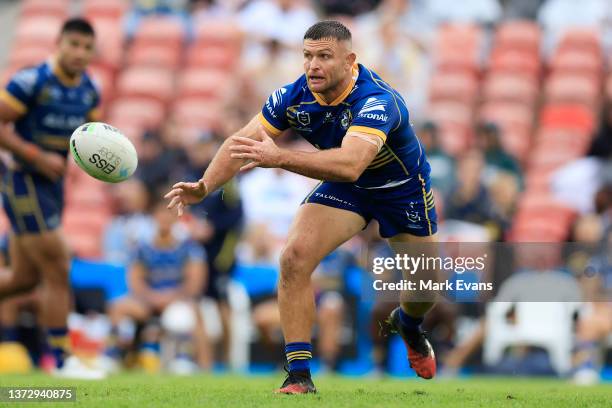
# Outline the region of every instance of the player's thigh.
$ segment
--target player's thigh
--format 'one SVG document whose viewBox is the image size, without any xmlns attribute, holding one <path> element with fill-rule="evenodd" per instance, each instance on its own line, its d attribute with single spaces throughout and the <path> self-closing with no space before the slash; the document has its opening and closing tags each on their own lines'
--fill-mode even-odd
<svg viewBox="0 0 612 408">
<path fill-rule="evenodd" d="M 152 314 L 152 308 L 144 301 L 135 297 L 129 296 L 125 296 L 119 299 L 118 299 L 111 304 L 108 309 L 109 314 L 114 323 L 119 323 L 120 320 L 124 318 L 130 318 L 140 322 L 146 321 Z"/>
<path fill-rule="evenodd" d="M 42 274 L 62 272 L 67 272 L 69 264 L 69 252 L 67 244 L 60 228 L 51 230 L 47 230 L 37 234 L 25 234 L 20 237 L 20 243 L 22 247 L 29 255 L 34 263 L 40 270 Z"/>
<path fill-rule="evenodd" d="M 317 264 L 327 255 L 343 243 L 355 235 L 365 227 L 366 222 L 362 216 L 354 212 L 315 203 L 305 203 L 299 209 L 289 232 L 287 242 L 281 257 L 281 262 L 298 262 L 310 267 Z"/>
</svg>

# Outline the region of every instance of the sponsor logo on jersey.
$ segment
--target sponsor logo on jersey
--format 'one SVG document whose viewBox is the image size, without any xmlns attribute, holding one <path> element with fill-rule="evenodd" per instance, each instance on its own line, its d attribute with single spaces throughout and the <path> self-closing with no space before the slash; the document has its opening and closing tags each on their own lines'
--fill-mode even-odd
<svg viewBox="0 0 612 408">
<path fill-rule="evenodd" d="M 383 113 L 386 112 L 387 101 L 378 99 L 374 97 L 370 97 L 363 106 L 358 115 L 358 117 L 381 121 L 385 123 L 388 119 L 388 115 Z"/>
<path fill-rule="evenodd" d="M 326 113 L 323 120 L 323 124 L 329 123 L 333 123 L 334 120 L 332 112 L 326 112 Z"/>
<path fill-rule="evenodd" d="M 271 94 L 273 107 L 276 108 L 282 101 L 283 95 L 287 92 L 286 88 L 278 88 L 272 95 Z"/>
</svg>

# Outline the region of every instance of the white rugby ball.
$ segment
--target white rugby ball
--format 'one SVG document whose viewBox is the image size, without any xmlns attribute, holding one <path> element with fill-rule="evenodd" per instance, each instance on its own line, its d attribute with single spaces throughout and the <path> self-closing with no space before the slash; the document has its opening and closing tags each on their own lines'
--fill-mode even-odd
<svg viewBox="0 0 612 408">
<path fill-rule="evenodd" d="M 79 126 L 73 133 L 70 139 L 70 151 L 75 161 L 79 167 L 91 176 L 104 182 L 117 183 L 125 180 L 131 176 L 136 169 L 138 162 L 137 152 L 131 141 L 116 128 L 105 123 L 97 122 L 90 122 Z"/>
</svg>

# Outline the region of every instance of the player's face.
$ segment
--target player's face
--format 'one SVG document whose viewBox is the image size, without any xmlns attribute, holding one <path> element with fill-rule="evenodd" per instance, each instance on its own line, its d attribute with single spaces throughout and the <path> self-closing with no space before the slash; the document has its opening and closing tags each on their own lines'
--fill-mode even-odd
<svg viewBox="0 0 612 408">
<path fill-rule="evenodd" d="M 83 72 L 91 61 L 94 55 L 94 38 L 93 36 L 75 32 L 66 32 L 60 37 L 58 49 L 58 58 L 62 68 L 64 70 L 70 75 L 75 75 Z"/>
<path fill-rule="evenodd" d="M 328 38 L 330 39 L 310 40 L 304 40 L 304 46 L 303 50 L 304 60 L 304 69 L 307 79 L 309 87 L 312 92 L 323 93 L 334 89 L 346 78 L 351 75 L 352 64 L 354 59 L 347 43 L 343 41 L 337 41 L 336 39 Z"/>
</svg>

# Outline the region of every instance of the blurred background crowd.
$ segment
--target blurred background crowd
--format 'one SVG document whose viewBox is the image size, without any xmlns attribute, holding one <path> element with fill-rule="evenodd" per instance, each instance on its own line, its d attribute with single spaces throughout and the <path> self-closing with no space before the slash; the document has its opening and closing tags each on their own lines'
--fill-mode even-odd
<svg viewBox="0 0 612 408">
<path fill-rule="evenodd" d="M 278 169 L 256 169 L 243 174 L 178 220 L 160 211 L 160 198 L 175 181 L 199 179 L 222 142 L 257 113 L 271 92 L 302 74 L 302 33 L 318 19 L 337 18 L 352 30 L 357 61 L 376 71 L 405 97 L 416 132 L 428 154 L 442 240 L 468 242 L 577 242 L 601 248 L 604 255 L 612 253 L 612 4 L 605 0 L 311 0 L 37 0 L 3 1 L 0 5 L 3 39 L 0 45 L 0 78 L 3 83 L 19 68 L 43 61 L 53 49 L 58 29 L 67 15 L 81 14 L 91 20 L 97 32 L 98 56 L 89 70 L 101 88 L 104 120 L 120 129 L 136 144 L 140 163 L 135 177 L 118 185 L 104 185 L 72 166 L 68 177 L 64 229 L 75 256 L 72 275 L 77 310 L 87 317 L 94 311 L 109 316 L 106 329 L 97 327 L 98 318 L 74 318 L 73 327 L 82 348 L 93 347 L 101 337 L 116 337 L 113 347 L 140 332 L 146 346 L 151 330 L 124 322 L 138 315 L 123 300 L 134 283 L 129 271 L 135 262 L 147 269 L 142 249 L 166 229 L 177 242 L 188 240 L 202 250 L 189 253 L 202 278 L 202 314 L 208 345 L 195 353 L 200 367 L 275 368 L 282 362 L 280 326 L 274 294 L 278 270 L 278 256 L 295 212 L 316 182 Z M 484 304 L 440 304 L 426 321 L 447 374 L 479 370 L 489 363 L 488 370 L 507 373 L 566 374 L 583 370 L 587 382 L 609 374 L 612 322 L 610 261 L 603 255 L 605 265 L 587 290 L 577 275 L 577 291 L 591 290 L 588 298 L 602 301 L 547 309 L 538 303 L 491 312 Z M 401 356 L 401 341 L 379 336 L 377 323 L 393 305 L 361 299 L 361 282 L 366 279 L 364 253 L 386 253 L 388 249 L 372 225 L 325 260 L 314 274 L 318 309 L 316 337 L 317 356 L 323 369 L 357 373 L 407 374 L 407 363 L 386 355 Z M 500 322 L 519 321 L 521 315 L 562 322 L 569 313 L 567 356 L 573 363 L 559 363 L 544 343 L 518 341 L 500 358 L 487 357 L 488 332 Z M 27 299 L 0 306 L 1 325 L 19 320 L 25 334 L 31 327 L 35 309 Z M 297 149 L 311 149 L 289 131 L 278 142 Z M 144 359 L 135 363 L 154 371 L 157 363 Z"/>
</svg>

